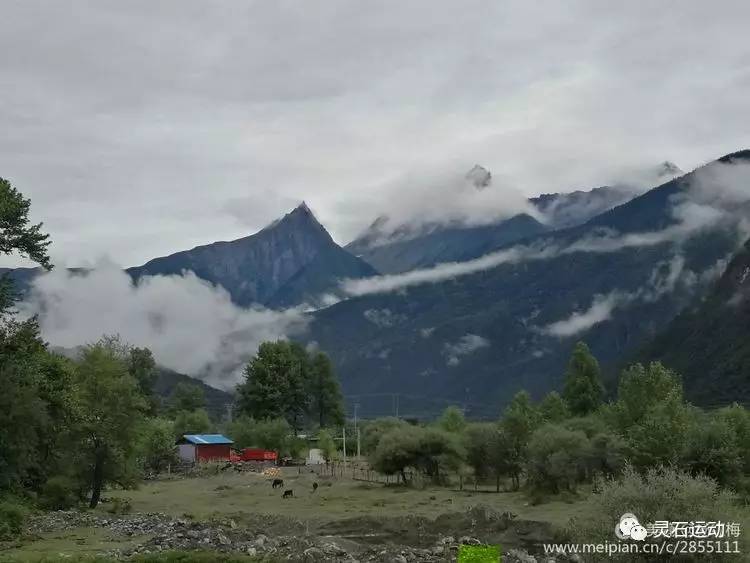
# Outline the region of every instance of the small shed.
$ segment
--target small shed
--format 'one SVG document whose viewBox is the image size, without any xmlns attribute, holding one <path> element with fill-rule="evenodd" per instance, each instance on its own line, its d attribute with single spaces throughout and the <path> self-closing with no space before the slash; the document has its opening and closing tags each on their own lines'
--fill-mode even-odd
<svg viewBox="0 0 750 563">
<path fill-rule="evenodd" d="M 179 456 L 181 460 L 191 462 L 214 461 L 212 460 L 229 461 L 231 457 L 231 446 L 234 442 L 223 435 L 217 434 L 201 434 L 199 435 L 185 435 L 177 441 Z"/>
</svg>

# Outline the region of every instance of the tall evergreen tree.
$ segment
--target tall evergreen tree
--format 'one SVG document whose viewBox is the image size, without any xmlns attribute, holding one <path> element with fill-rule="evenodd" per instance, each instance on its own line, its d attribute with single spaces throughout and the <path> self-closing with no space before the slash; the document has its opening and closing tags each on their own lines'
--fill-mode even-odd
<svg viewBox="0 0 750 563">
<path fill-rule="evenodd" d="M 573 350 L 566 373 L 563 397 L 573 415 L 582 416 L 589 414 L 598 408 L 602 401 L 604 389 L 601 381 L 599 363 L 591 353 L 587 345 L 583 342 L 578 342 Z"/>
</svg>

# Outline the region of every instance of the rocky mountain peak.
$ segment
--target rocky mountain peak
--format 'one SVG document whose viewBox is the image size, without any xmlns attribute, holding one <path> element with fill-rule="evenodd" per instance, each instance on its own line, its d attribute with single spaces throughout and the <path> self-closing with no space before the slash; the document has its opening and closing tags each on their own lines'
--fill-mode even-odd
<svg viewBox="0 0 750 563">
<path fill-rule="evenodd" d="M 466 174 L 466 178 L 476 189 L 480 190 L 487 187 L 491 184 L 492 176 L 489 170 L 478 164 L 477 164 Z"/>
<path fill-rule="evenodd" d="M 296 232 L 304 236 L 313 236 L 322 237 L 329 241 L 333 241 L 325 228 L 317 219 L 312 211 L 307 204 L 303 201 L 295 208 L 282 217 L 274 221 L 262 230 L 265 231 L 276 230 Z"/>
</svg>

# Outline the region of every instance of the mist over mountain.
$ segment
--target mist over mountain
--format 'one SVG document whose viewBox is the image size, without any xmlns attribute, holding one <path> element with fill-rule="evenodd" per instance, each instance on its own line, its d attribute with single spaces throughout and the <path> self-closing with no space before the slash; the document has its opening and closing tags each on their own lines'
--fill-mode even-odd
<svg viewBox="0 0 750 563">
<path fill-rule="evenodd" d="M 21 307 L 25 314 L 37 314 L 52 343 L 73 346 L 114 330 L 134 345 L 150 345 L 162 366 L 228 390 L 239 380 L 241 367 L 264 339 L 290 338 L 320 347 L 333 357 L 346 395 L 359 397 L 364 416 L 385 398 L 397 393 L 415 415 L 433 415 L 449 401 L 465 403 L 474 414 L 493 415 L 521 387 L 538 396 L 560 385 L 566 359 L 575 341 L 585 339 L 606 367 L 618 365 L 662 331 L 684 308 L 702 297 L 722 271 L 747 227 L 749 150 L 733 154 L 636 196 L 625 188 L 601 188 L 585 192 L 544 195 L 527 202 L 537 210 L 482 225 L 424 223 L 416 231 L 388 232 L 389 241 L 382 245 L 383 219 L 378 219 L 368 233 L 342 250 L 304 204 L 253 235 L 229 242 L 217 242 L 152 260 L 125 273 L 113 266 L 47 274 L 22 268 L 8 274 L 30 289 Z M 472 191 L 492 190 L 492 174 L 477 166 L 465 177 Z M 374 265 L 353 254 L 363 248 Z"/>
<path fill-rule="evenodd" d="M 629 173 L 627 182 L 583 191 L 543 194 L 528 200 L 528 211 L 477 225 L 456 220 L 395 224 L 389 216 L 380 216 L 359 236 L 344 248 L 362 258 L 383 273 L 399 273 L 444 262 L 470 260 L 515 241 L 548 231 L 557 230 L 582 224 L 594 217 L 632 199 L 644 191 L 643 185 L 651 187 L 667 181 L 683 173 L 675 164 L 666 161 L 657 166 Z M 478 191 L 500 189 L 492 186 L 492 172 L 477 164 L 464 177 Z"/>
<path fill-rule="evenodd" d="M 745 214 L 734 202 L 738 182 L 748 183 L 748 150 L 728 156 L 593 217 L 579 226 L 524 237 L 474 260 L 453 265 L 441 264 L 415 271 L 358 280 L 348 285 L 352 298 L 315 313 L 308 337 L 334 356 L 347 394 L 358 395 L 361 405 L 387 392 L 426 397 L 414 409 L 436 409 L 435 402 L 453 397 L 481 410 L 485 405 L 503 405 L 518 389 L 525 388 L 537 396 L 561 385 L 566 359 L 575 341 L 584 338 L 606 367 L 613 366 L 645 344 L 688 304 L 703 294 L 723 269 L 729 256 L 737 248 Z"/>
<path fill-rule="evenodd" d="M 735 402 L 750 403 L 750 241 L 749 239 L 728 265 L 724 273 L 705 298 L 698 298 L 666 327 L 639 355 L 639 359 L 646 361 L 659 360 L 682 375 L 686 396 L 695 404 L 711 407 Z"/>
</svg>

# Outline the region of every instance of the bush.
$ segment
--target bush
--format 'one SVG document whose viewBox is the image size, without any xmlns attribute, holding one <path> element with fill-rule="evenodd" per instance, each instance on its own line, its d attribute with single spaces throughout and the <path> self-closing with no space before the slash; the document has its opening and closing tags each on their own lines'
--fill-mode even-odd
<svg viewBox="0 0 750 563">
<path fill-rule="evenodd" d="M 67 476 L 54 476 L 49 479 L 42 488 L 40 499 L 40 505 L 47 510 L 62 510 L 70 508 L 76 505 L 78 501 L 76 493 L 77 487 L 73 479 Z"/>
<path fill-rule="evenodd" d="M 651 468 L 643 476 L 628 466 L 620 479 L 604 478 L 598 480 L 595 493 L 588 499 L 581 512 L 582 516 L 573 520 L 567 531 L 570 540 L 582 543 L 593 543 L 613 541 L 615 527 L 624 513 L 633 513 L 642 525 L 657 521 L 708 521 L 739 522 L 742 529 L 746 529 L 743 515 L 736 504 L 737 500 L 733 493 L 720 489 L 716 482 L 705 476 L 692 477 L 689 473 L 670 468 Z M 748 553 L 747 535 L 739 537 L 742 553 Z M 631 554 L 621 554 L 622 560 L 639 561 Z M 722 554 L 712 554 L 711 561 L 719 561 Z M 727 560 L 736 559 L 736 554 L 724 554 Z M 697 554 L 695 560 L 707 560 L 705 555 Z M 658 560 L 652 553 L 649 561 Z M 669 559 L 665 554 L 663 560 Z"/>
<path fill-rule="evenodd" d="M 9 501 L 0 502 L 0 541 L 7 541 L 12 540 L 19 536 L 22 531 L 26 517 L 27 511 L 22 505 Z"/>
<path fill-rule="evenodd" d="M 437 483 L 445 477 L 444 470 L 456 470 L 463 459 L 465 453 L 456 435 L 433 428 L 424 428 L 413 426 L 406 427 L 393 429 L 382 437 L 374 453 L 369 456 L 370 464 L 375 470 L 388 475 L 400 474 L 404 483 L 406 479 L 405 468 L 414 468 Z"/>
<path fill-rule="evenodd" d="M 579 431 L 572 431 L 557 425 L 547 424 L 535 431 L 529 443 L 527 468 L 529 485 L 533 490 L 557 493 L 563 490 L 574 490 L 577 483 L 585 479 L 587 471 L 587 461 L 590 456 L 590 443 L 585 434 Z"/>
<path fill-rule="evenodd" d="M 361 435 L 361 451 L 367 455 L 374 454 L 375 451 L 381 439 L 392 430 L 402 428 L 408 427 L 409 424 L 400 419 L 393 417 L 384 417 L 364 423 Z"/>
</svg>

